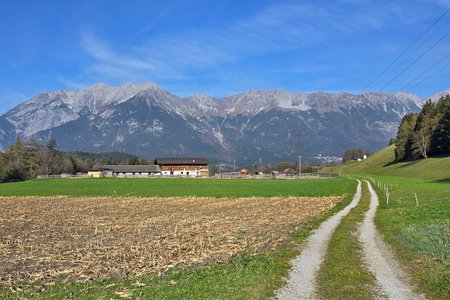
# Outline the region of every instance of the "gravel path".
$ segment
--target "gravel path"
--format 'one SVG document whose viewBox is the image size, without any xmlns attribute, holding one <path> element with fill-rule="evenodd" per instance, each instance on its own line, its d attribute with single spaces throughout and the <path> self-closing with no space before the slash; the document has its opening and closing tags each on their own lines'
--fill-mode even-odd
<svg viewBox="0 0 450 300">
<path fill-rule="evenodd" d="M 346 207 L 321 224 L 321 226 L 310 236 L 306 245 L 300 256 L 296 258 L 291 262 L 293 266 L 288 277 L 287 284 L 277 292 L 275 299 L 314 299 L 316 292 L 315 282 L 316 274 L 326 254 L 328 244 L 332 234 L 340 222 L 343 217 L 347 215 L 350 210 L 357 205 L 361 197 L 361 182 L 358 181 L 357 191 L 353 198 L 352 202 Z"/>
<path fill-rule="evenodd" d="M 362 225 L 359 232 L 359 239 L 363 247 L 363 258 L 368 268 L 375 276 L 381 292 L 381 298 L 394 299 L 398 300 L 403 299 L 425 299 L 425 297 L 414 293 L 401 267 L 394 257 L 388 246 L 380 237 L 377 231 L 373 220 L 375 216 L 376 211 L 379 204 L 378 197 L 369 182 L 367 182 L 371 196 L 371 200 L 369 209 L 366 214 Z"/>
</svg>

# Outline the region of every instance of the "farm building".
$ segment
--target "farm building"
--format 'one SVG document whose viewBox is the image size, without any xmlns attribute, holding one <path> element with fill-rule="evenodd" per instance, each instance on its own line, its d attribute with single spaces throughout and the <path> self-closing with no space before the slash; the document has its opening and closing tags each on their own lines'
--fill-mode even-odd
<svg viewBox="0 0 450 300">
<path fill-rule="evenodd" d="M 161 174 L 161 168 L 157 165 L 105 165 L 101 166 L 94 166 L 94 168 L 88 172 L 88 176 L 93 178 L 106 177 L 146 177 L 153 176 Z"/>
<path fill-rule="evenodd" d="M 93 178 L 98 178 L 102 177 L 102 171 L 97 168 L 95 168 L 88 171 L 88 177 Z"/>
<path fill-rule="evenodd" d="M 206 158 L 156 158 L 154 163 L 160 167 L 163 176 L 183 176 L 190 177 L 205 176 L 209 176 L 208 161 Z"/>
</svg>

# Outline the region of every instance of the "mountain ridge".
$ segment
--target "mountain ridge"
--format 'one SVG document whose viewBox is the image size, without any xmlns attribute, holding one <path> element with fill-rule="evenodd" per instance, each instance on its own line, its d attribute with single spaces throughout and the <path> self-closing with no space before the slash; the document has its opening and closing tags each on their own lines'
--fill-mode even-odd
<svg viewBox="0 0 450 300">
<path fill-rule="evenodd" d="M 235 159 L 249 164 L 258 161 L 293 160 L 300 150 L 305 157 L 312 157 L 320 153 L 328 155 L 340 155 L 344 148 L 360 146 L 374 151 L 382 146 L 395 134 L 400 118 L 406 113 L 418 111 L 423 103 L 417 96 L 404 92 L 393 94 L 366 93 L 357 95 L 349 93 L 299 93 L 280 90 L 252 90 L 222 98 L 211 97 L 205 94 L 195 94 L 182 99 L 153 83 L 136 84 L 127 82 L 115 88 L 100 82 L 82 90 L 63 90 L 40 94 L 19 105 L 2 115 L 5 126 L 11 131 L 7 124 L 12 124 L 16 135 L 26 138 L 35 138 L 43 142 L 54 136 L 63 150 L 96 152 L 103 151 L 123 151 L 149 158 L 160 155 L 184 156 L 200 154 L 218 160 L 231 161 Z M 9 131 L 6 138 L 0 139 L 0 147 L 5 148 L 12 135 Z"/>
</svg>

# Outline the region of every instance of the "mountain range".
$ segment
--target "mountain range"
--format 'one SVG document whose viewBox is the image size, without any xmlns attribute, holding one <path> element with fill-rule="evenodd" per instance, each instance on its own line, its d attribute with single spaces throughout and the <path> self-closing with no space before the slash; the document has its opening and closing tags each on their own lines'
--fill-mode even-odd
<svg viewBox="0 0 450 300">
<path fill-rule="evenodd" d="M 148 159 L 158 156 L 206 156 L 213 162 L 230 162 L 234 160 L 240 164 L 273 163 L 283 160 L 294 161 L 299 153 L 310 162 L 314 156 L 340 156 L 346 148 L 359 147 L 373 151 L 385 146 L 390 138 L 394 137 L 401 119 L 406 113 L 419 111 L 423 101 L 415 95 L 403 92 L 393 94 L 373 93 L 354 94 L 346 93 L 297 93 L 280 90 L 250 90 L 230 97 L 216 98 L 200 93 L 183 99 L 152 83 L 126 83 L 118 87 L 109 86 L 103 83 L 99 83 L 82 90 L 62 90 L 37 95 L 0 116 L 0 148 L 4 149 L 15 141 L 16 136 L 35 139 L 44 144 L 51 138 L 55 138 L 61 151 L 107 152 L 120 151 L 138 155 Z"/>
</svg>

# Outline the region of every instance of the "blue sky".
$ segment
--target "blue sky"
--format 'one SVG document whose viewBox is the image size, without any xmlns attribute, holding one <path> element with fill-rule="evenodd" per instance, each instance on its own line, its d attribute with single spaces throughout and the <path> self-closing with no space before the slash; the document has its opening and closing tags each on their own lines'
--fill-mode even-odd
<svg viewBox="0 0 450 300">
<path fill-rule="evenodd" d="M 206 1 L 200 0 L 94 1 L 1 0 L 0 8 L 0 113 L 5 111 L 39 93 L 62 89 L 79 89 L 101 81 L 115 86 L 127 81 L 138 82 L 152 81 L 180 97 L 202 92 L 218 98 L 251 89 L 282 89 L 301 92 L 324 91 L 343 91 L 359 93 L 441 15 L 450 8 L 450 0 L 370 1 L 361 0 L 323 1 L 284 1 L 250 0 Z M 450 20 L 449 11 L 412 49 L 367 89 L 372 91 L 395 92 L 403 88 L 424 97 L 449 87 L 450 64 Z M 428 49 L 427 53 L 418 59 Z"/>
</svg>

